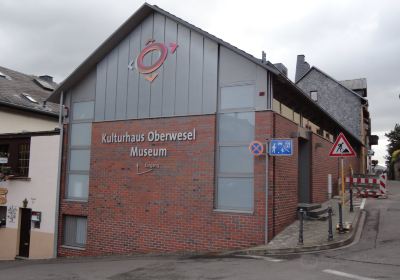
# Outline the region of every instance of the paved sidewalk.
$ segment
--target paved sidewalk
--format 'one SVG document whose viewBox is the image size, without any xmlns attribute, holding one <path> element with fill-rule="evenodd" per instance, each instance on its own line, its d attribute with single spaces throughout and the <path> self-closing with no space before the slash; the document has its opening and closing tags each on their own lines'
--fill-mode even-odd
<svg viewBox="0 0 400 280">
<path fill-rule="evenodd" d="M 321 250 L 339 247 L 351 243 L 354 237 L 360 215 L 360 206 L 362 202 L 362 198 L 354 198 L 354 212 L 349 212 L 349 202 L 348 200 L 343 209 L 343 223 L 347 222 L 352 223 L 352 230 L 343 234 L 339 234 L 336 230 L 336 225 L 339 221 L 338 203 L 341 199 L 333 199 L 323 204 L 323 207 L 327 205 L 331 205 L 333 210 L 332 225 L 333 223 L 333 241 L 328 241 L 328 218 L 326 221 L 310 220 L 304 220 L 303 246 L 298 244 L 299 230 L 299 220 L 297 220 L 285 229 L 266 245 L 263 245 L 243 250 L 242 253 L 249 254 L 280 254 Z"/>
</svg>

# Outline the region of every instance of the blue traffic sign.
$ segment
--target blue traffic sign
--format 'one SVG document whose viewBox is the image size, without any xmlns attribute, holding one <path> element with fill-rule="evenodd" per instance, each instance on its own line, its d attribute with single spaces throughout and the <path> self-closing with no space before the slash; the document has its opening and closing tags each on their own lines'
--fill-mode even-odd
<svg viewBox="0 0 400 280">
<path fill-rule="evenodd" d="M 269 142 L 269 155 L 274 156 L 291 156 L 293 153 L 293 143 L 292 139 L 271 139 Z"/>
</svg>

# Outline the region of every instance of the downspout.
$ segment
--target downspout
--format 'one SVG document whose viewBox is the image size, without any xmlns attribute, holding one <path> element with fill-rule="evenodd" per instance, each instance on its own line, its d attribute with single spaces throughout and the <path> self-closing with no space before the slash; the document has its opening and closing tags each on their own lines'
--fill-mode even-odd
<svg viewBox="0 0 400 280">
<path fill-rule="evenodd" d="M 275 213 L 276 215 L 275 206 L 276 188 L 276 157 L 273 157 L 273 189 L 272 208 L 272 231 L 272 235 L 275 236 L 275 226 L 276 222 Z M 273 118 L 273 137 L 271 138 L 275 138 L 276 130 L 276 114 L 274 111 Z"/>
<path fill-rule="evenodd" d="M 64 125 L 63 127 L 64 121 L 64 113 L 63 115 L 64 109 L 63 102 L 64 92 L 62 91 L 60 96 L 59 111 L 59 124 L 60 134 L 59 145 L 58 168 L 57 182 L 56 197 L 55 218 L 54 233 L 53 256 L 55 259 L 57 256 L 58 246 L 58 234 L 59 214 L 60 197 L 61 177 L 62 156 L 63 152 L 63 143 Z"/>
</svg>

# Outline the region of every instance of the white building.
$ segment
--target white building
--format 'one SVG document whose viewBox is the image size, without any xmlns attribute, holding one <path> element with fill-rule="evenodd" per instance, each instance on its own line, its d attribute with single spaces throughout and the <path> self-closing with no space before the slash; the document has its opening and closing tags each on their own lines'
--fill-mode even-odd
<svg viewBox="0 0 400 280">
<path fill-rule="evenodd" d="M 53 91 L 55 84 L 50 76 L 42 76 L 38 77 L 24 74 L 0 67 L 0 175 L 3 179 L 0 184 L 0 260 L 14 259 L 15 257 L 34 258 L 52 258 L 54 250 L 54 243 L 56 200 L 59 149 L 58 106 L 54 104 L 45 102 L 45 100 Z"/>
</svg>

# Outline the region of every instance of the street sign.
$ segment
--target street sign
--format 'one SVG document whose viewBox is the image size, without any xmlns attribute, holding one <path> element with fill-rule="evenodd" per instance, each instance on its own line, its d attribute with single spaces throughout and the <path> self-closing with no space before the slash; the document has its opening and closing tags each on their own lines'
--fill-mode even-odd
<svg viewBox="0 0 400 280">
<path fill-rule="evenodd" d="M 293 143 L 292 139 L 271 139 L 269 142 L 269 155 L 274 156 L 291 156 L 293 153 Z"/>
<path fill-rule="evenodd" d="M 263 154 L 264 151 L 264 147 L 262 143 L 258 141 L 252 141 L 249 146 L 249 149 L 251 153 L 255 156 L 259 156 Z"/>
<path fill-rule="evenodd" d="M 340 133 L 335 142 L 329 154 L 329 156 L 334 157 L 355 157 L 356 155 L 355 151 L 354 150 L 351 146 L 346 138 L 343 133 Z"/>
</svg>

